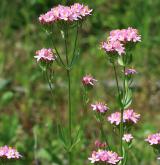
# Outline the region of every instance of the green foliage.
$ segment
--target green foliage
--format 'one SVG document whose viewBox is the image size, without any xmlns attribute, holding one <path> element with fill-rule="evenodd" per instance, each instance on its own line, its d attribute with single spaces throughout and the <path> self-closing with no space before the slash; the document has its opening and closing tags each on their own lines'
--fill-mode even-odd
<svg viewBox="0 0 160 165">
<path fill-rule="evenodd" d="M 51 47 L 50 40 L 46 37 L 42 27 L 38 24 L 37 17 L 42 13 L 61 2 L 64 4 L 67 1 L 51 0 L 1 0 L 0 11 L 0 108 L 0 144 L 3 145 L 7 144 L 12 146 L 16 146 L 23 155 L 23 159 L 12 164 L 17 165 L 30 165 L 37 161 L 42 164 L 47 165 L 56 164 L 61 165 L 66 163 L 66 156 L 63 150 L 63 145 L 68 149 L 67 142 L 67 137 L 65 129 L 61 127 L 58 128 L 59 135 L 63 144 L 62 146 L 57 139 L 57 126 L 56 124 L 55 110 L 57 110 L 64 124 L 66 120 L 65 106 L 66 102 L 66 93 L 67 89 L 65 73 L 59 68 L 54 66 L 55 76 L 52 80 L 54 95 L 52 98 L 47 84 L 41 72 L 33 58 L 36 50 L 42 47 Z M 80 38 L 81 50 L 77 50 L 77 54 L 71 63 L 78 66 L 72 73 L 72 79 L 73 89 L 72 93 L 73 99 L 73 114 L 76 118 L 73 124 L 80 124 L 82 119 L 86 122 L 81 131 L 75 127 L 74 144 L 70 149 L 75 149 L 75 154 L 78 153 L 77 161 L 77 165 L 88 164 L 87 158 L 93 148 L 92 143 L 98 136 L 99 129 L 96 127 L 88 107 L 84 110 L 82 103 L 81 80 L 82 76 L 87 73 L 91 73 L 98 79 L 97 92 L 90 92 L 88 97 L 92 100 L 97 100 L 97 98 L 111 102 L 110 107 L 116 108 L 114 97 L 115 93 L 115 86 L 109 86 L 109 82 L 110 78 L 113 73 L 106 65 L 106 58 L 103 51 L 99 50 L 99 43 L 104 40 L 111 29 L 120 28 L 125 28 L 129 26 L 133 26 L 140 30 L 142 37 L 142 43 L 136 46 L 133 56 L 129 54 L 131 58 L 127 62 L 127 66 L 134 58 L 134 62 L 138 68 L 139 78 L 141 75 L 141 80 L 138 86 L 133 86 L 134 89 L 140 89 L 135 91 L 135 98 L 131 100 L 132 92 L 127 90 L 123 103 L 126 108 L 130 106 L 131 101 L 134 108 L 138 110 L 142 115 L 141 123 L 135 131 L 135 148 L 132 147 L 130 160 L 132 165 L 143 165 L 156 164 L 156 159 L 151 147 L 147 147 L 144 138 L 150 133 L 156 132 L 159 127 L 159 120 L 157 124 L 156 119 L 160 114 L 156 109 L 160 107 L 153 102 L 154 106 L 152 107 L 149 102 L 150 98 L 154 95 L 158 97 L 158 90 L 155 82 L 159 79 L 160 70 L 159 63 L 160 58 L 159 54 L 160 36 L 160 16 L 159 12 L 160 4 L 160 0 L 126 0 L 122 1 L 104 0 L 91 1 L 87 0 L 78 0 L 94 8 L 93 15 L 88 21 L 84 23 Z M 33 129 L 36 125 L 37 131 L 37 141 L 35 141 Z M 107 135 L 113 133 L 108 131 L 110 126 L 106 126 L 105 130 Z M 61 50 L 60 43 L 60 39 L 56 40 L 59 51 Z M 119 58 L 119 65 L 125 65 L 123 60 Z M 114 141 L 111 137 L 110 141 L 114 144 Z M 81 59 L 79 63 L 77 59 Z"/>
</svg>

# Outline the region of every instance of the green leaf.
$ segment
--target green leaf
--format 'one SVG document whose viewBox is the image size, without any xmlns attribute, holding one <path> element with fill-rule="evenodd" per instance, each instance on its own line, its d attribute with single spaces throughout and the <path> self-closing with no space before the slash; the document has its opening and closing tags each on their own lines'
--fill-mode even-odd
<svg viewBox="0 0 160 165">
<path fill-rule="evenodd" d="M 4 105 L 10 103 L 14 97 L 14 96 L 13 92 L 9 91 L 8 91 L 4 93 L 1 98 L 1 104 Z"/>
<path fill-rule="evenodd" d="M 121 66 L 125 66 L 125 64 L 123 60 L 123 58 L 124 57 L 120 56 L 118 58 L 118 64 Z"/>
<path fill-rule="evenodd" d="M 78 49 L 77 54 L 76 52 L 71 62 L 70 67 L 72 67 L 78 60 L 80 55 L 80 51 Z"/>
<path fill-rule="evenodd" d="M 125 109 L 129 107 L 131 105 L 132 101 L 132 90 L 130 89 L 128 89 L 125 94 L 125 96 L 124 96 L 122 101 L 123 105 L 123 106 Z"/>
<path fill-rule="evenodd" d="M 132 99 L 131 99 L 125 104 L 124 109 L 127 109 L 132 103 Z"/>
<path fill-rule="evenodd" d="M 113 63 L 111 64 L 115 63 L 115 62 L 119 56 L 115 53 L 116 54 L 106 56 L 109 58 L 110 63 Z"/>
<path fill-rule="evenodd" d="M 56 154 L 52 154 L 52 158 L 55 164 L 56 163 L 59 165 L 63 165 L 64 164 L 61 159 L 56 156 Z"/>
<path fill-rule="evenodd" d="M 128 53 L 130 54 L 127 54 L 126 58 L 126 62 L 124 62 L 128 65 L 130 65 L 132 63 L 133 59 L 132 53 Z"/>
<path fill-rule="evenodd" d="M 80 128 L 79 128 L 74 138 L 73 137 L 73 142 L 71 147 L 70 147 L 69 151 L 73 151 L 72 150 L 80 141 Z"/>
<path fill-rule="evenodd" d="M 61 35 L 64 40 L 65 36 L 65 35 L 63 30 L 61 30 Z"/>
<path fill-rule="evenodd" d="M 51 155 L 48 151 L 44 149 L 41 149 L 37 151 L 36 154 L 37 159 L 43 159 L 49 161 L 53 160 L 52 159 L 52 156 Z"/>
<path fill-rule="evenodd" d="M 47 68 L 47 63 L 43 61 L 42 60 L 39 64 L 39 65 L 43 72 L 46 72 Z"/>
<path fill-rule="evenodd" d="M 69 146 L 68 148 L 67 140 L 67 137 L 65 135 L 64 129 L 59 125 L 58 124 L 57 129 L 59 138 L 63 145 L 66 151 L 67 149 L 68 151 Z"/>
<path fill-rule="evenodd" d="M 123 96 L 123 93 L 124 92 L 120 91 L 120 95 L 117 95 L 116 99 L 117 97 L 117 101 L 120 107 L 123 108 L 124 107 L 123 104 L 123 98 L 122 100 Z"/>
<path fill-rule="evenodd" d="M 4 79 L 0 78 L 0 90 L 2 90 L 12 81 L 9 79 Z"/>
</svg>

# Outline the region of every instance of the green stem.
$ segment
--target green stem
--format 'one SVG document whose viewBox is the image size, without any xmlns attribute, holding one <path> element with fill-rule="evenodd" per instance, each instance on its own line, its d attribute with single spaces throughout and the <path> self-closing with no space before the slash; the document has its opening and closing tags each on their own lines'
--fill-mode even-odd
<svg viewBox="0 0 160 165">
<path fill-rule="evenodd" d="M 69 134 L 70 146 L 72 146 L 72 117 L 71 102 L 71 87 L 70 74 L 70 70 L 67 70 L 68 84 L 68 95 L 69 93 L 68 98 L 68 112 L 69 120 L 68 120 Z M 69 165 L 72 165 L 72 153 L 70 150 L 68 154 L 69 154 Z"/>
<path fill-rule="evenodd" d="M 120 112 L 121 110 L 121 116 L 120 131 L 120 152 L 122 157 L 123 155 L 123 139 L 122 141 L 123 135 L 123 126 L 124 128 L 123 121 L 123 115 L 124 109 L 121 105 Z M 118 93 L 118 97 L 119 101 L 121 101 L 120 98 L 121 100 L 120 96 L 121 98 L 120 94 L 120 90 L 119 86 L 118 77 L 115 64 L 113 63 L 114 72 L 115 76 L 116 82 Z M 122 160 L 122 165 L 123 163 L 123 158 Z"/>
<path fill-rule="evenodd" d="M 54 49 L 56 52 L 56 54 L 58 57 L 62 66 L 65 67 L 66 67 L 57 49 L 54 43 L 52 36 L 50 38 Z M 54 33 L 53 30 L 53 25 L 52 28 L 52 33 Z M 57 59 L 56 62 L 58 63 Z M 50 36 L 50 35 L 49 34 L 49 36 Z"/>
<path fill-rule="evenodd" d="M 1 165 L 7 165 L 7 164 L 5 160 L 1 160 L 0 163 L 1 161 Z"/>
<path fill-rule="evenodd" d="M 75 38 L 74 47 L 72 55 L 72 58 L 70 66 L 72 66 L 72 64 L 74 60 L 76 49 L 77 47 L 78 35 L 79 30 L 78 25 L 78 21 L 77 23 L 76 30 L 76 34 Z"/>
<path fill-rule="evenodd" d="M 120 99 L 120 90 L 119 86 L 118 77 L 116 69 L 115 63 L 113 63 L 113 67 L 116 81 L 116 84 L 118 92 L 118 96 Z"/>
<path fill-rule="evenodd" d="M 111 150 L 110 146 L 108 142 L 107 136 L 105 134 L 103 126 L 103 120 L 101 116 L 100 117 L 99 121 L 100 119 L 100 128 L 103 141 L 104 139 L 106 143 L 109 150 Z"/>
<path fill-rule="evenodd" d="M 52 84 L 50 78 L 49 78 L 47 70 L 45 72 L 46 79 L 50 89 L 52 97 L 54 96 L 53 91 Z"/>
<path fill-rule="evenodd" d="M 122 107 L 121 112 L 121 117 L 120 130 L 120 146 L 121 156 L 123 156 L 123 139 L 122 141 L 123 135 L 123 126 L 124 128 L 123 121 L 123 114 L 124 110 Z M 123 158 L 122 161 L 123 162 Z M 122 163 L 122 164 L 123 164 L 124 163 Z"/>
<path fill-rule="evenodd" d="M 68 121 L 69 137 L 70 142 L 70 146 L 72 146 L 72 116 L 71 101 L 71 79 L 70 74 L 71 70 L 69 68 L 67 68 L 67 72 L 68 84 L 68 119 L 69 117 Z M 68 25 L 66 25 L 65 30 L 65 39 L 64 37 L 65 43 L 66 59 L 67 67 L 68 67 L 69 63 L 68 50 L 67 44 L 68 36 Z M 68 151 L 69 161 L 69 165 L 72 165 L 72 151 L 70 151 L 72 150 Z"/>
</svg>

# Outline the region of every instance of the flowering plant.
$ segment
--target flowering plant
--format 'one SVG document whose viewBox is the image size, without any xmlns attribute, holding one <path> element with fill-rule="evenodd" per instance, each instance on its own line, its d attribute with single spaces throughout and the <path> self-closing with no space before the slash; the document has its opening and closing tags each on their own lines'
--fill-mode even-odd
<svg viewBox="0 0 160 165">
<path fill-rule="evenodd" d="M 97 118 L 100 123 L 100 127 L 102 138 L 106 143 L 106 149 L 108 150 L 103 150 L 93 151 L 91 157 L 88 157 L 92 164 L 98 162 L 102 165 L 104 161 L 107 164 L 117 164 L 120 162 L 121 165 L 125 165 L 127 162 L 127 151 L 131 146 L 133 138 L 132 134 L 130 133 L 133 125 L 137 123 L 140 118 L 140 114 L 136 113 L 133 109 L 128 109 L 132 102 L 132 92 L 131 85 L 133 80 L 133 76 L 137 73 L 136 69 L 130 68 L 132 61 L 132 51 L 136 44 L 141 41 L 141 37 L 139 34 L 138 30 L 130 27 L 129 28 L 120 30 L 112 30 L 109 36 L 106 41 L 102 42 L 100 45 L 101 49 L 104 50 L 110 63 L 112 64 L 117 88 L 117 95 L 118 111 L 113 113 L 106 119 L 117 129 L 120 140 L 119 139 L 120 146 L 118 151 L 116 151 L 120 153 L 120 156 L 116 153 L 112 151 L 108 151 L 113 147 L 109 143 L 108 138 L 103 128 L 105 115 L 104 116 L 104 112 L 108 111 L 109 108 L 104 105 L 106 104 L 99 103 L 91 105 L 94 111 L 98 112 Z M 118 74 L 117 69 L 122 69 L 122 75 L 121 78 Z M 109 158 L 107 153 L 112 153 L 108 155 L 112 156 Z M 124 85 L 120 86 L 120 81 Z M 127 143 L 128 145 L 124 144 Z"/>
<path fill-rule="evenodd" d="M 133 126 L 140 120 L 140 114 L 136 113 L 131 107 L 133 99 L 131 86 L 135 75 L 138 72 L 131 66 L 133 58 L 132 53 L 137 43 L 141 41 L 141 36 L 138 31 L 139 30 L 129 27 L 126 29 L 122 29 L 112 30 L 106 40 L 106 41 L 101 42 L 100 47 L 106 53 L 106 57 L 112 66 L 113 68 L 117 91 L 116 99 L 117 103 L 117 111 L 108 115 L 108 112 L 113 111 L 104 101 L 100 101 L 90 104 L 90 108 L 94 111 L 94 114 L 100 126 L 101 137 L 102 143 L 98 139 L 95 143 L 96 150 L 94 150 L 89 158 L 90 162 L 94 164 L 114 164 L 127 165 L 127 152 L 131 147 L 132 142 L 134 138 L 131 133 Z M 74 128 L 72 123 L 73 119 L 72 112 L 72 102 L 71 91 L 72 87 L 71 78 L 71 73 L 80 53 L 78 43 L 79 31 L 82 26 L 83 21 L 85 20 L 87 16 L 91 15 L 92 11 L 89 7 L 75 2 L 73 5 L 68 6 L 59 5 L 40 15 L 38 19 L 40 24 L 43 26 L 47 35 L 50 39 L 52 44 L 51 48 L 43 48 L 37 51 L 35 57 L 46 77 L 52 94 L 54 93 L 52 86 L 52 78 L 51 78 L 54 68 L 55 62 L 66 71 L 66 73 L 68 80 L 68 124 L 67 131 L 64 131 L 65 127 L 59 121 L 57 125 L 59 137 L 68 155 L 68 164 L 72 165 L 74 161 L 73 152 L 73 148 L 79 143 L 79 130 L 74 137 L 73 134 Z M 118 135 L 119 139 L 119 149 L 115 150 L 110 144 L 104 129 L 104 125 L 107 121 L 113 125 L 115 131 Z M 87 108 L 88 103 L 90 103 L 88 92 L 93 88 L 97 81 L 92 75 L 88 74 L 82 78 L 84 93 L 85 108 Z M 159 151 L 159 147 L 160 143 L 159 134 L 155 134 L 150 136 L 145 140 L 151 145 Z M 62 52 L 59 51 L 53 36 L 56 38 L 57 32 L 64 44 L 62 47 Z M 70 35 L 74 33 L 74 43 Z M 119 71 L 121 76 L 118 75 Z"/>
<path fill-rule="evenodd" d="M 73 150 L 79 141 L 79 129 L 75 136 L 73 136 L 72 113 L 72 106 L 71 89 L 72 85 L 71 80 L 71 73 L 72 69 L 78 58 L 79 54 L 78 41 L 79 31 L 81 27 L 83 22 L 87 16 L 91 15 L 92 11 L 89 7 L 79 3 L 75 3 L 69 6 L 59 5 L 50 9 L 49 11 L 39 16 L 39 22 L 44 28 L 47 35 L 50 39 L 52 44 L 51 48 L 44 48 L 40 50 L 36 51 L 35 57 L 40 65 L 48 82 L 51 91 L 53 96 L 52 79 L 54 67 L 54 61 L 62 68 L 66 71 L 66 73 L 68 80 L 68 128 L 62 126 L 62 123 L 58 122 L 57 125 L 59 138 L 61 141 L 68 155 L 68 164 L 71 165 L 73 164 Z M 82 83 L 83 81 L 84 86 L 93 86 L 96 80 L 92 78 L 93 77 L 89 76 L 84 77 Z M 57 37 L 57 30 L 60 37 L 61 35 L 62 42 L 65 44 L 61 44 L 62 48 L 62 52 L 59 51 L 56 44 L 55 38 Z M 74 34 L 74 39 L 70 37 Z M 65 128 L 68 131 L 64 131 Z M 57 114 L 57 118 L 59 117 Z"/>
</svg>

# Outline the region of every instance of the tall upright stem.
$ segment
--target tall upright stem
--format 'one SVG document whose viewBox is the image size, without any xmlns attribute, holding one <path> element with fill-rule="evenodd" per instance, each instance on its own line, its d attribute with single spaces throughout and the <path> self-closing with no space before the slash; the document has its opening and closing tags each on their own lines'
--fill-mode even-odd
<svg viewBox="0 0 160 165">
<path fill-rule="evenodd" d="M 69 119 L 68 120 L 69 133 L 70 147 L 72 144 L 72 117 L 71 102 L 71 85 L 70 74 L 70 70 L 67 70 L 68 84 L 68 115 Z M 69 165 L 72 165 L 72 154 L 70 150 L 68 154 L 69 154 Z"/>
<path fill-rule="evenodd" d="M 71 70 L 69 67 L 69 63 L 68 48 L 68 44 L 67 46 L 68 38 L 68 25 L 66 25 L 65 30 L 65 52 L 66 56 L 67 70 L 68 86 L 68 124 L 69 134 L 70 146 L 72 146 L 72 116 L 71 101 L 71 78 L 70 74 Z M 69 161 L 69 165 L 72 165 L 72 151 L 70 151 L 72 150 L 68 151 Z"/>
<path fill-rule="evenodd" d="M 120 109 L 121 115 L 120 132 L 120 148 L 121 156 L 123 156 L 123 139 L 122 141 L 123 135 L 123 126 L 124 128 L 123 121 L 123 115 L 124 109 L 121 105 Z M 114 72 L 115 76 L 116 82 L 118 93 L 118 99 L 121 99 L 120 96 L 121 98 L 120 94 L 120 90 L 119 86 L 118 77 L 115 64 L 113 63 Z M 123 165 L 123 161 L 122 159 L 122 163 Z"/>
<path fill-rule="evenodd" d="M 116 81 L 116 84 L 118 92 L 118 97 L 120 97 L 120 91 L 118 79 L 116 68 L 114 61 L 113 63 L 113 67 Z"/>
<path fill-rule="evenodd" d="M 123 120 L 123 116 L 124 108 L 121 108 L 121 117 L 120 130 L 120 146 L 121 156 L 123 156 L 123 139 L 122 141 L 123 135 L 123 127 L 124 129 Z M 123 162 L 123 158 L 122 161 Z M 124 163 L 122 163 L 122 164 L 123 164 Z"/>
</svg>

